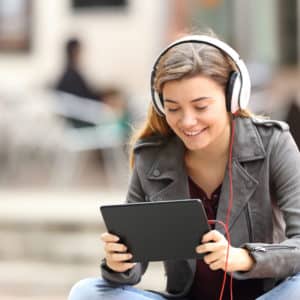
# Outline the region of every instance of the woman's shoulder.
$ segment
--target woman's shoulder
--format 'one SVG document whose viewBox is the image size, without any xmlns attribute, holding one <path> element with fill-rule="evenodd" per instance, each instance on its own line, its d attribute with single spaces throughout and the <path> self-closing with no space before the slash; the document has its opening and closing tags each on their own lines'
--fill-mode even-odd
<svg viewBox="0 0 300 300">
<path fill-rule="evenodd" d="M 255 116 L 250 118 L 252 122 L 256 127 L 271 128 L 276 128 L 283 131 L 287 131 L 289 130 L 289 126 L 286 122 L 267 118 L 263 117 Z"/>
<path fill-rule="evenodd" d="M 269 142 L 276 140 L 285 133 L 289 133 L 289 125 L 282 121 L 274 120 L 263 117 L 251 116 L 253 117 L 247 117 L 237 118 L 237 137 L 241 142 L 241 144 L 244 144 L 246 140 L 249 142 L 249 138 L 252 141 L 249 146 L 255 147 L 258 145 L 262 145 L 266 151 L 269 146 L 274 144 L 273 142 L 271 143 Z M 256 144 L 253 142 L 256 141 Z"/>
</svg>

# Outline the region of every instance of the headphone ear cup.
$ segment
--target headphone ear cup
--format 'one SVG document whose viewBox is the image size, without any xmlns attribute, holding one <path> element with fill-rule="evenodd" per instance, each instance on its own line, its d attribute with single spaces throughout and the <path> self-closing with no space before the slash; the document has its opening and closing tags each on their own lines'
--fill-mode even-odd
<svg viewBox="0 0 300 300">
<path fill-rule="evenodd" d="M 240 76 L 238 72 L 233 71 L 230 75 L 227 83 L 226 92 L 226 108 L 228 112 L 234 113 L 240 108 L 239 103 L 239 99 L 241 88 L 241 81 Z"/>
</svg>

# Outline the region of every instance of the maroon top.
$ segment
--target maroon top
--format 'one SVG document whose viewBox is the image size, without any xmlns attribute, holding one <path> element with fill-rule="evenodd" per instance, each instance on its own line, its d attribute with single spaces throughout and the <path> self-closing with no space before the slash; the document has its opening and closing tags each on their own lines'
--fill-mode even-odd
<svg viewBox="0 0 300 300">
<path fill-rule="evenodd" d="M 197 266 L 193 284 L 188 297 L 193 300 L 203 299 L 218 300 L 222 285 L 224 273 L 223 270 L 212 271 L 202 258 L 201 260 L 197 260 Z M 190 197 L 202 200 L 208 219 L 215 220 L 217 213 L 217 209 L 221 191 L 221 184 L 213 193 L 211 199 L 209 199 L 204 191 L 195 183 L 189 178 Z M 256 279 L 244 280 L 237 280 L 233 279 L 233 294 L 234 300 L 252 300 L 262 293 L 262 288 L 260 283 Z M 230 300 L 230 277 L 227 276 L 226 284 L 223 296 L 223 300 Z M 211 225 L 212 229 L 215 226 Z"/>
</svg>

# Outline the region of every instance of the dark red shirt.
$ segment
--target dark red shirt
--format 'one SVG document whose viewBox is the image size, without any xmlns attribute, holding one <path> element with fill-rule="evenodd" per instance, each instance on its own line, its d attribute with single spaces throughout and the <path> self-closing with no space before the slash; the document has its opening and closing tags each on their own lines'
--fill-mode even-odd
<svg viewBox="0 0 300 300">
<path fill-rule="evenodd" d="M 224 274 L 223 270 L 212 271 L 202 259 L 197 261 L 197 266 L 193 284 L 188 297 L 193 300 L 203 299 L 214 300 L 218 300 L 219 298 Z M 221 190 L 221 185 L 214 191 L 210 200 L 204 191 L 195 183 L 189 178 L 190 197 L 202 200 L 208 219 L 214 220 L 216 219 L 217 211 Z M 248 280 L 237 280 L 233 279 L 233 296 L 234 300 L 252 300 L 262 293 L 262 287 L 260 281 L 254 279 Z M 228 275 L 227 278 L 225 289 L 223 296 L 223 300 L 230 300 L 230 286 L 229 288 L 230 279 Z"/>
</svg>

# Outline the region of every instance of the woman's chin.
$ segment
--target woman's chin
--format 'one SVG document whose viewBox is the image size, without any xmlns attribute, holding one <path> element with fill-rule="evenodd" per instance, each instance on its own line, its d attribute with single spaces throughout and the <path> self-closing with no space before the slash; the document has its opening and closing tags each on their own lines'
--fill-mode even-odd
<svg viewBox="0 0 300 300">
<path fill-rule="evenodd" d="M 197 151 L 202 150 L 206 148 L 208 144 L 207 143 L 203 143 L 203 141 L 196 142 L 184 141 L 184 143 L 187 149 L 191 151 Z"/>
</svg>

